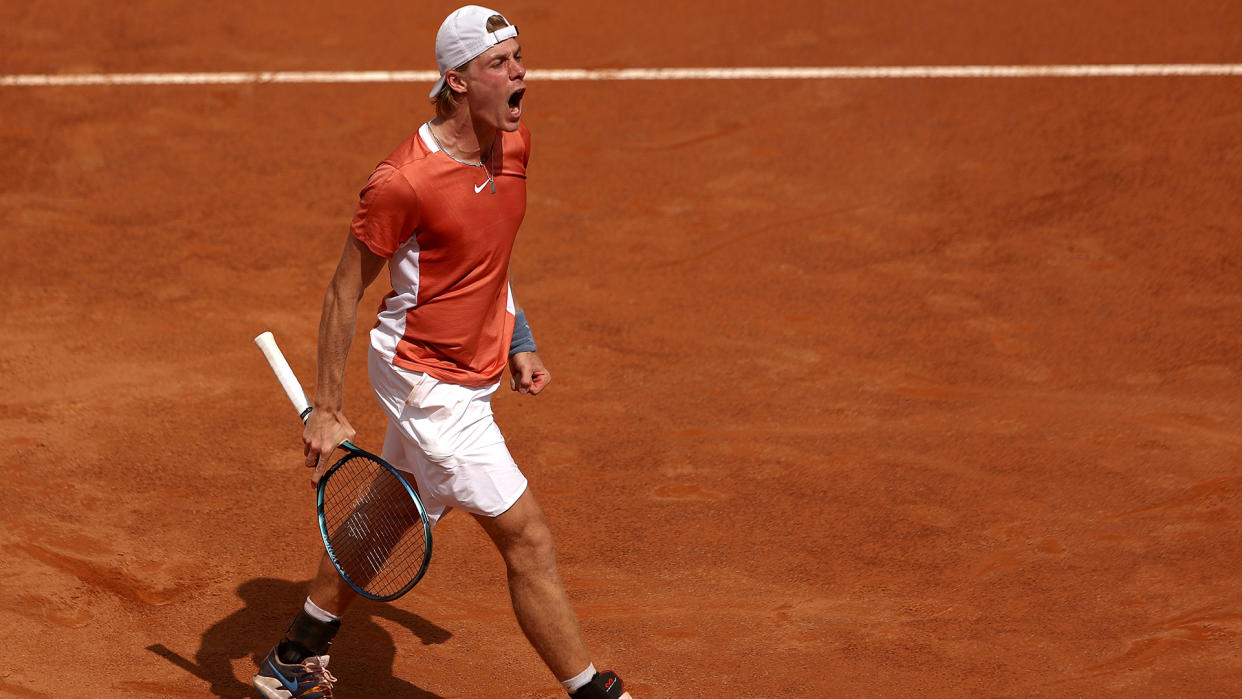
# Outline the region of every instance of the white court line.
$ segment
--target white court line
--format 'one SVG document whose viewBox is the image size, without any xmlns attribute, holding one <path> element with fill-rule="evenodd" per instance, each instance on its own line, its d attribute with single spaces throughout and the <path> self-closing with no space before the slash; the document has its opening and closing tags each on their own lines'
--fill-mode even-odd
<svg viewBox="0 0 1242 699">
<path fill-rule="evenodd" d="M 846 67 L 785 67 L 606 69 L 531 69 L 527 79 L 558 81 L 813 79 L 881 79 L 1101 77 L 1224 76 L 1242 76 L 1242 64 L 1113 64 L 1109 65 L 1058 65 L 1024 66 L 1018 65 Z M 439 77 L 435 71 L 276 71 L 262 72 L 115 73 L 111 74 L 37 74 L 0 76 L 0 87 L 14 86 L 208 85 L 277 83 L 290 84 L 325 83 L 432 83 Z"/>
</svg>

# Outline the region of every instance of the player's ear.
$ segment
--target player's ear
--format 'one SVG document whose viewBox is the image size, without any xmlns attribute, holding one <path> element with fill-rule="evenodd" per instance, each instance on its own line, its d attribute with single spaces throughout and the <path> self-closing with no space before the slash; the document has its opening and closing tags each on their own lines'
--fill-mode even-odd
<svg viewBox="0 0 1242 699">
<path fill-rule="evenodd" d="M 447 84 L 453 92 L 460 94 L 465 94 L 468 90 L 468 84 L 463 74 L 454 69 L 448 71 L 445 75 Z"/>
</svg>

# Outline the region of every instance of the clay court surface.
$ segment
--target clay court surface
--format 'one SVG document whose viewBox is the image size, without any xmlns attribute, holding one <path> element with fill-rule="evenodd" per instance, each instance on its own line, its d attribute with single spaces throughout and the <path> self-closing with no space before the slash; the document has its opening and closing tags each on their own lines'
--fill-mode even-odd
<svg viewBox="0 0 1242 699">
<path fill-rule="evenodd" d="M 554 384 L 534 400 L 502 390 L 495 411 L 556 533 L 562 573 L 600 666 L 619 670 L 638 699 L 662 697 L 951 696 L 1229 696 L 1242 687 L 1242 77 L 530 82 L 524 116 L 534 135 L 528 208 L 512 270 Z M 0 294 L 0 475 L 0 696 L 250 696 L 249 677 L 300 605 L 319 545 L 298 422 L 250 339 L 270 328 L 309 385 L 321 297 L 368 171 L 430 113 L 423 84 L 0 87 Z M 529 68 L 1235 63 L 1242 60 L 1242 6 L 1229 2 L 643 3 L 501 5 L 520 28 Z M 432 36 L 453 3 L 99 3 L 67 0 L 0 7 L 0 74 L 433 69 Z M 356 606 L 332 650 L 341 697 L 558 697 L 559 691 L 522 637 L 509 607 L 501 561 L 471 518 L 454 514 L 440 525 L 429 576 L 397 604 Z M 365 382 L 364 319 L 350 364 L 347 405 L 361 445 L 378 448 L 385 427 Z M 368 316 L 384 289 L 374 288 L 362 305 Z"/>
</svg>

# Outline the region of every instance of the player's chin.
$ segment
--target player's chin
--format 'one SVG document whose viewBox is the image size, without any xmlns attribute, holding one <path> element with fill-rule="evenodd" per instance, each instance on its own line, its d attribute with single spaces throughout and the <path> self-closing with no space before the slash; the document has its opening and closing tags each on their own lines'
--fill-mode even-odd
<svg viewBox="0 0 1242 699">
<path fill-rule="evenodd" d="M 511 112 L 506 112 L 500 120 L 499 128 L 507 132 L 513 132 L 518 130 L 520 125 L 521 117 L 520 110 L 516 115 Z"/>
</svg>

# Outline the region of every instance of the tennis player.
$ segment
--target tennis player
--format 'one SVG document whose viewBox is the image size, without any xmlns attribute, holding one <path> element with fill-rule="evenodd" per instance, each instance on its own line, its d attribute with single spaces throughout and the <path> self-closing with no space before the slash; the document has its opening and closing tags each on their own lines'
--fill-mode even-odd
<svg viewBox="0 0 1242 699">
<path fill-rule="evenodd" d="M 529 324 L 513 293 L 508 275 L 511 250 L 526 208 L 526 171 L 531 149 L 530 133 L 521 122 L 525 72 L 517 30 L 499 12 L 468 5 L 448 15 L 437 33 L 436 54 L 440 76 L 431 94 L 437 117 L 420 126 L 373 171 L 364 189 L 337 267 L 325 295 L 319 330 L 317 387 L 303 437 L 307 466 L 316 468 L 311 481 L 317 482 L 337 445 L 356 434 L 342 411 L 344 374 L 361 295 L 387 265 L 392 289 L 382 302 L 370 339 L 368 366 L 372 388 L 389 421 L 381 457 L 412 475 L 432 525 L 453 508 L 471 513 L 504 557 L 514 613 L 529 642 L 570 696 L 589 699 L 629 697 L 615 673 L 596 671 L 559 577 L 552 538 L 541 511 L 493 419 L 490 403 L 507 365 L 513 391 L 538 396 L 552 379 L 538 355 Z M 335 679 L 327 670 L 329 647 L 355 594 L 324 555 L 306 601 L 283 638 L 264 661 L 252 683 L 268 698 L 330 697 Z"/>
</svg>

